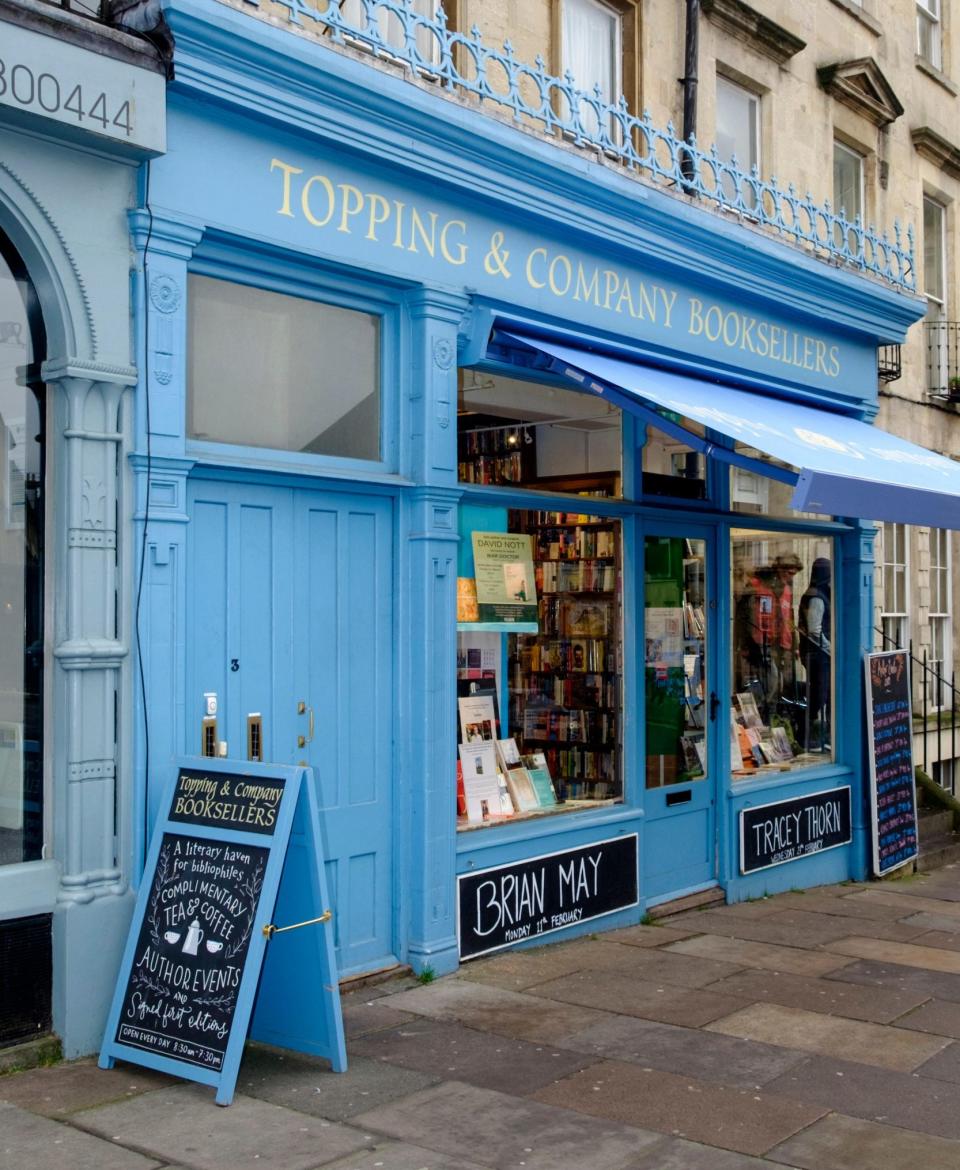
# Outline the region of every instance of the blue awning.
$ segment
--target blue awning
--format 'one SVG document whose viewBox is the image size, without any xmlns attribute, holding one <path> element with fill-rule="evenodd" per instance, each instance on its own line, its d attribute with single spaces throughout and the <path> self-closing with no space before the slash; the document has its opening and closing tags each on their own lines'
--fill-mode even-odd
<svg viewBox="0 0 960 1170">
<path fill-rule="evenodd" d="M 578 348 L 510 332 L 504 335 L 549 357 L 553 370 L 572 381 L 581 390 L 598 394 L 674 435 L 681 435 L 685 443 L 710 455 L 796 484 L 791 506 L 800 511 L 955 529 L 960 529 L 960 464 L 873 426 L 834 412 L 676 374 Z M 661 416 L 661 409 L 689 419 L 796 468 L 796 473 L 780 471 L 770 465 L 740 456 Z"/>
</svg>

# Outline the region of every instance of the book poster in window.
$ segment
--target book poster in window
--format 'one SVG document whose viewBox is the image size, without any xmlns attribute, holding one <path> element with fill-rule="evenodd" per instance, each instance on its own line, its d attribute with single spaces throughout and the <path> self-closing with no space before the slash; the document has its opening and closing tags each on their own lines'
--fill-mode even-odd
<svg viewBox="0 0 960 1170">
<path fill-rule="evenodd" d="M 531 536 L 523 534 L 474 532 L 472 536 L 475 566 L 477 597 L 480 622 L 537 622 L 537 600 Z"/>
</svg>

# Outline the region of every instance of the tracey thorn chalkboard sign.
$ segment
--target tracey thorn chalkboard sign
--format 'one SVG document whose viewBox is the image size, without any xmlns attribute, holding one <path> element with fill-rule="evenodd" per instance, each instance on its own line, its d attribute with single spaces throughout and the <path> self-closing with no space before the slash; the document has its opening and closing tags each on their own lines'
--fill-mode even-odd
<svg viewBox="0 0 960 1170">
<path fill-rule="evenodd" d="M 458 934 L 461 959 L 466 960 L 638 904 L 638 836 L 634 833 L 590 844 L 584 847 L 527 859 L 514 864 L 463 874 L 458 877 Z"/>
<path fill-rule="evenodd" d="M 876 876 L 881 876 L 906 864 L 918 855 L 918 842 L 915 781 L 912 754 L 912 718 L 909 659 L 907 650 L 898 650 L 867 655 L 865 660 L 868 740 L 870 757 L 871 811 L 873 834 L 873 871 Z"/>
<path fill-rule="evenodd" d="M 846 786 L 804 795 L 798 798 L 745 808 L 740 813 L 741 873 L 745 874 L 771 867 L 851 842 L 851 788 Z"/>
<path fill-rule="evenodd" d="M 312 769 L 233 764 L 206 759 L 181 761 L 154 834 L 101 1050 L 101 1068 L 123 1058 L 217 1087 L 217 1103 L 230 1104 L 257 989 L 264 973 L 252 1031 L 261 1038 L 327 1056 L 336 1072 L 345 1069 L 346 1061 Z M 308 949 L 290 950 L 284 933 L 286 920 L 307 919 Z M 282 970 L 296 953 L 296 966 L 307 969 L 314 992 L 307 1004 L 290 992 L 298 984 L 297 972 Z"/>
</svg>

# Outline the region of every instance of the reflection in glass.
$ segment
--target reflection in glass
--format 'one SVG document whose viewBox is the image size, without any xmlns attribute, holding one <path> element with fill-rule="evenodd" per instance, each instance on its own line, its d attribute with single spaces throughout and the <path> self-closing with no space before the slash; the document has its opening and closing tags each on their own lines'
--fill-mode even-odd
<svg viewBox="0 0 960 1170">
<path fill-rule="evenodd" d="M 36 380 L 45 341 L 34 292 L 7 238 L 0 235 L 0 866 L 40 858 L 43 840 L 42 698 L 43 694 L 43 390 Z"/>
<path fill-rule="evenodd" d="M 741 777 L 821 763 L 832 756 L 832 648 L 834 641 L 832 590 L 833 543 L 830 538 L 794 536 L 765 532 L 736 532 L 732 540 L 734 636 L 734 691 L 731 704 L 731 750 L 733 775 Z"/>
<path fill-rule="evenodd" d="M 645 641 L 646 787 L 651 788 L 705 778 L 708 768 L 706 730 L 705 676 L 706 672 L 705 567 L 705 541 L 649 535 L 645 541 L 644 637 Z"/>
</svg>

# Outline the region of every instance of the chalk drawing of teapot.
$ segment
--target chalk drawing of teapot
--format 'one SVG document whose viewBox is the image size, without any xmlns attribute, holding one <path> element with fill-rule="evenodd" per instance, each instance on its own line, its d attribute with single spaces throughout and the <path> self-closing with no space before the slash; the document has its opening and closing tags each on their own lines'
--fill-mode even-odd
<svg viewBox="0 0 960 1170">
<path fill-rule="evenodd" d="M 197 955 L 199 946 L 204 937 L 204 932 L 200 926 L 198 919 L 195 918 L 191 923 L 186 933 L 186 938 L 182 950 L 186 954 Z"/>
</svg>

